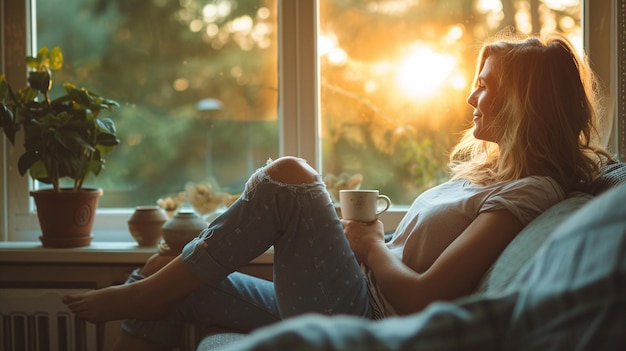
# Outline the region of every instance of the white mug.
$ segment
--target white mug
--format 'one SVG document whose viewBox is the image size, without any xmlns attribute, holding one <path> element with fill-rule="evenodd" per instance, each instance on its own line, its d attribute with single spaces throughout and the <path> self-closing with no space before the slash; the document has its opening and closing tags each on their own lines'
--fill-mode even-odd
<svg viewBox="0 0 626 351">
<path fill-rule="evenodd" d="M 391 204 L 390 198 L 385 195 L 380 195 L 378 190 L 340 190 L 340 205 L 342 218 L 364 222 L 371 222 L 377 219 L 380 214 L 388 210 Z"/>
</svg>

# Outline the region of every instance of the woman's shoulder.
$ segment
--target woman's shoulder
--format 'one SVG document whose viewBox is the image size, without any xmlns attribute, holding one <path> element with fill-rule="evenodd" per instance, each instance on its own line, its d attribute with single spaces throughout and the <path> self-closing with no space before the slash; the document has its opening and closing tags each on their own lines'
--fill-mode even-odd
<svg viewBox="0 0 626 351">
<path fill-rule="evenodd" d="M 502 181 L 485 185 L 477 185 L 473 184 L 468 180 L 461 179 L 451 180 L 440 185 L 439 188 L 447 189 L 452 188 L 473 188 L 479 191 L 489 193 L 505 191 L 516 191 L 516 190 L 533 192 L 534 191 L 549 192 L 564 196 L 564 191 L 557 181 L 548 176 L 530 176 L 508 181 Z"/>
<path fill-rule="evenodd" d="M 553 177 L 543 176 L 530 176 L 511 181 L 509 184 L 510 187 L 519 188 L 524 188 L 528 187 L 532 189 L 542 189 L 557 193 L 563 193 L 565 196 L 563 188 L 559 184 Z"/>
<path fill-rule="evenodd" d="M 507 182 L 502 185 L 502 192 L 509 192 L 511 191 L 523 193 L 527 195 L 540 194 L 543 196 L 553 197 L 554 201 L 558 201 L 565 197 L 565 192 L 558 182 L 551 177 L 547 176 L 530 176 Z"/>
<path fill-rule="evenodd" d="M 560 189 L 562 189 L 556 180 L 549 176 L 529 176 L 508 182 L 511 186 L 518 187 L 531 186 L 548 187 L 554 187 Z"/>
<path fill-rule="evenodd" d="M 502 197 L 525 198 L 529 196 L 545 198 L 549 202 L 557 202 L 565 197 L 565 192 L 556 180 L 548 176 L 530 176 L 514 180 L 498 182 L 486 185 L 476 185 L 467 180 L 459 179 L 448 181 L 426 191 L 423 195 L 438 196 L 455 193 L 459 196 L 491 198 L 489 197 Z"/>
<path fill-rule="evenodd" d="M 544 176 L 531 176 L 503 183 L 488 196 L 483 205 L 482 210 L 505 208 L 512 212 L 522 223 L 527 224 L 538 215 L 550 207 L 564 199 L 566 195 L 563 189 L 553 178 Z"/>
</svg>

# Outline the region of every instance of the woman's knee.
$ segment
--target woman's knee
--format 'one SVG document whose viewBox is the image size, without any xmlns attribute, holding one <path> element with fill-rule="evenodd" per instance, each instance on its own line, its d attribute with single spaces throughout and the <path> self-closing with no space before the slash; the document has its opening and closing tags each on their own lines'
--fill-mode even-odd
<svg viewBox="0 0 626 351">
<path fill-rule="evenodd" d="M 291 184 L 304 184 L 313 182 L 316 180 L 317 172 L 303 159 L 289 156 L 287 157 L 282 157 L 271 162 L 267 167 L 267 174 L 274 180 L 282 183 Z"/>
</svg>

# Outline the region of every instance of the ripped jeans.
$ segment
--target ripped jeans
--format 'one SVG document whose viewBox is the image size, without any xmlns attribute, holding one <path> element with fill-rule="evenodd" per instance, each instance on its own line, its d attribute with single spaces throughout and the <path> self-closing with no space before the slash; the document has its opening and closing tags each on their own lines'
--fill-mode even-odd
<svg viewBox="0 0 626 351">
<path fill-rule="evenodd" d="M 170 312 L 166 319 L 155 321 L 125 320 L 122 326 L 127 333 L 166 346 L 177 346 L 184 323 L 191 323 L 216 326 L 245 332 L 274 323 L 286 318 L 307 313 L 318 313 L 327 315 L 344 314 L 372 318 L 373 314 L 369 301 L 366 280 L 345 237 L 331 199 L 319 175 L 313 183 L 296 185 L 280 183 L 270 178 L 264 167 L 256 171 L 248 181 L 241 197 L 184 248 L 182 254 L 183 261 L 205 283 L 201 288 L 171 305 Z M 273 283 L 234 271 L 266 251 L 274 245 Z M 129 282 L 143 278 L 136 272 L 129 278 Z"/>
</svg>

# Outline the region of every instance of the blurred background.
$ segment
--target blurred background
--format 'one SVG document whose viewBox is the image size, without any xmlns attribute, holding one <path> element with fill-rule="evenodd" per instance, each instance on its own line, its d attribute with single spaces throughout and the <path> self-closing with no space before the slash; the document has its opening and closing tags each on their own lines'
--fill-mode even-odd
<svg viewBox="0 0 626 351">
<path fill-rule="evenodd" d="M 105 189 L 99 208 L 125 208 L 155 203 L 160 198 L 183 191 L 186 183 L 211 183 L 216 189 L 233 194 L 240 193 L 248 176 L 268 159 L 278 157 L 277 13 L 275 0 L 37 0 L 37 48 L 61 46 L 65 62 L 63 69 L 52 73 L 56 93 L 67 80 L 120 103 L 121 107 L 108 114 L 116 123 L 122 144 L 107 159 L 106 170 L 88 183 Z M 483 41 L 509 26 L 525 34 L 556 30 L 564 32 L 578 47 L 582 47 L 581 5 L 579 0 L 462 0 L 450 1 L 422 0 L 320 0 L 318 47 L 320 70 L 320 143 L 323 157 L 318 169 L 323 175 L 362 174 L 362 188 L 375 188 L 391 197 L 395 205 L 408 205 L 423 190 L 446 180 L 448 152 L 471 121 L 471 108 L 464 102 L 471 88 L 476 56 Z"/>
</svg>

